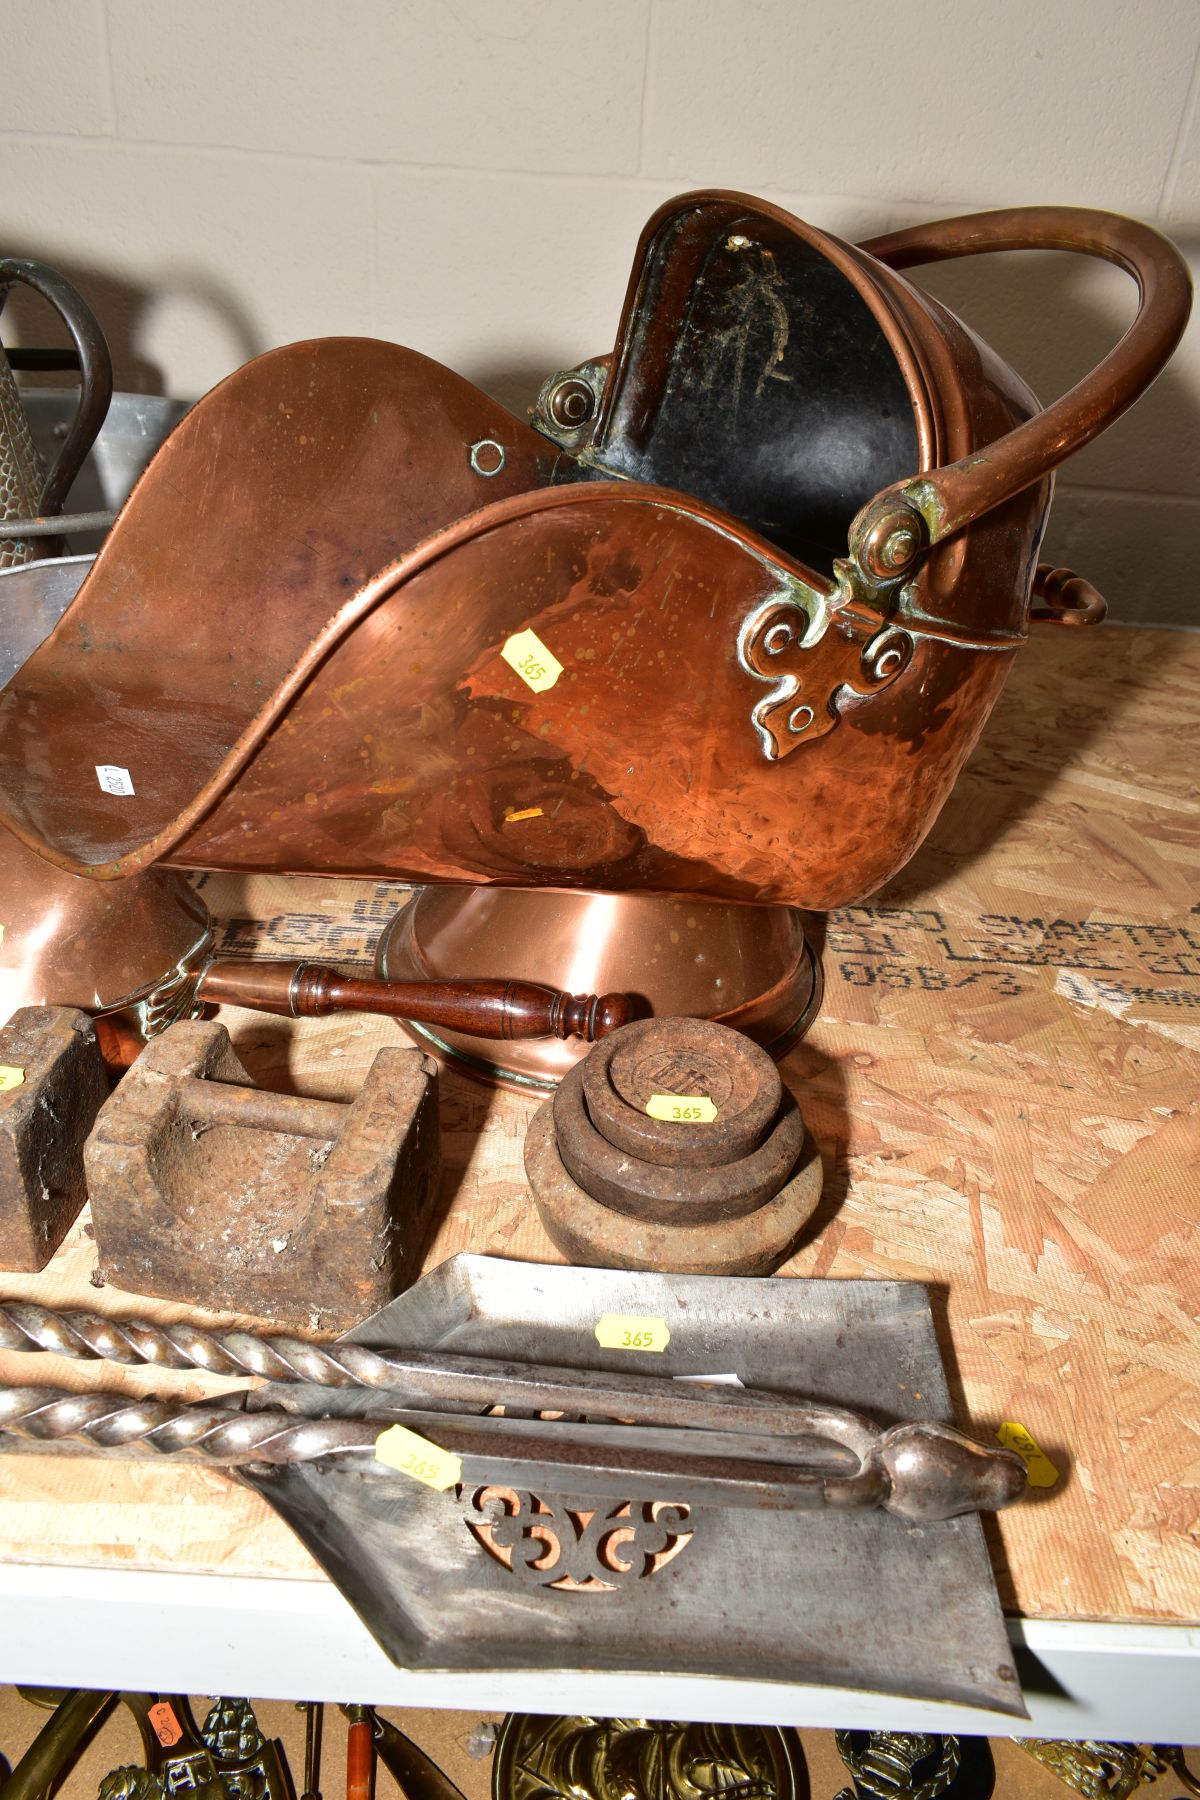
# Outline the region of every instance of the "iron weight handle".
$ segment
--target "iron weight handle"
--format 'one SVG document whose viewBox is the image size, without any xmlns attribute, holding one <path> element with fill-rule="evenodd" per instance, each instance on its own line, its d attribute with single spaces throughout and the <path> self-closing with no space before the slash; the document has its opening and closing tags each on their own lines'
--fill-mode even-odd
<svg viewBox="0 0 1200 1800">
<path fill-rule="evenodd" d="M 1144 223 L 1101 211 L 1066 207 L 1032 207 L 978 213 L 930 223 L 870 239 L 859 248 L 895 270 L 989 252 L 1052 249 L 1092 256 L 1121 267 L 1138 284 L 1138 314 L 1117 344 L 1089 374 L 1046 409 L 960 461 L 921 474 L 876 496 L 859 514 L 850 528 L 850 552 L 871 582 L 893 581 L 905 576 L 922 553 L 1044 477 L 1111 425 L 1145 390 L 1165 366 L 1181 337 L 1192 306 L 1189 269 L 1172 243 Z"/>
</svg>

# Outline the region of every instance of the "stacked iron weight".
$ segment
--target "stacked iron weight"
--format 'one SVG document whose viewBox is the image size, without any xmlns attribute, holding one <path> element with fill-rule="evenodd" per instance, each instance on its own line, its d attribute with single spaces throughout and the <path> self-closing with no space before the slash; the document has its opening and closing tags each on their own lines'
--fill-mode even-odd
<svg viewBox="0 0 1200 1800">
<path fill-rule="evenodd" d="M 599 1266 L 713 1274 L 766 1274 L 778 1267 L 796 1247 L 821 1195 L 821 1160 L 797 1105 L 768 1054 L 744 1035 L 708 1020 L 677 1018 L 640 1021 L 613 1032 L 572 1069 L 531 1120 L 525 1143 L 525 1165 L 543 1224 L 556 1246 L 574 1262 Z M 648 1110 L 656 1096 L 679 1102 L 654 1108 L 684 1117 L 658 1117 Z"/>
</svg>

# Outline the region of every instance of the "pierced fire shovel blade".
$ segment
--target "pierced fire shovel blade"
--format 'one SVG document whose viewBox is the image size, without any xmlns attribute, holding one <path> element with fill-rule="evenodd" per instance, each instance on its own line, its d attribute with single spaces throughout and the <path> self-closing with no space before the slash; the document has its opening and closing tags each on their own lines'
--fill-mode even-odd
<svg viewBox="0 0 1200 1800">
<path fill-rule="evenodd" d="M 486 1465 L 464 1455 L 461 1478 L 440 1489 L 353 1457 L 241 1471 L 296 1532 L 395 1662 L 408 1668 L 656 1671 L 838 1687 L 970 1705 L 1015 1717 L 1026 1717 L 978 1515 L 910 1518 L 869 1506 L 813 1505 L 811 1493 L 797 1490 L 795 1506 L 777 1483 L 762 1506 L 722 1502 L 719 1469 L 708 1484 L 681 1471 L 677 1492 L 657 1479 L 646 1493 L 632 1471 L 627 1489 L 580 1474 L 568 1489 L 560 1459 L 537 1464 L 537 1436 L 517 1421 L 483 1420 L 465 1404 L 459 1425 L 444 1432 L 445 1449 L 494 1428 L 531 1451 L 472 1479 Z M 945 1422 L 952 1412 L 926 1292 L 915 1283 L 714 1278 L 542 1266 L 462 1254 L 429 1274 L 341 1341 L 391 1352 L 442 1351 L 623 1376 L 736 1376 L 744 1385 L 854 1410 L 876 1421 Z M 380 1391 L 279 1382 L 252 1394 L 249 1408 L 283 1408 L 312 1417 L 379 1418 Z M 652 1352 L 599 1347 L 596 1323 L 610 1315 L 665 1324 L 666 1347 Z M 618 1451 L 620 1434 L 607 1427 L 596 1438 Z"/>
</svg>

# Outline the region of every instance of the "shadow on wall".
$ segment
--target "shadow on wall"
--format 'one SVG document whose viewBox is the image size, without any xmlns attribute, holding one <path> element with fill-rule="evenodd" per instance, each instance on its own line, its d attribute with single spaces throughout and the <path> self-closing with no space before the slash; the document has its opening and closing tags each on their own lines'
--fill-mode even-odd
<svg viewBox="0 0 1200 1800">
<path fill-rule="evenodd" d="M 553 348 L 548 347 L 545 365 L 529 363 L 471 362 L 457 371 L 525 423 L 544 380 L 563 366 L 571 366 L 596 352 L 594 348 L 581 348 L 570 365 L 561 364 L 555 360 Z"/>
<path fill-rule="evenodd" d="M 201 268 L 175 269 L 162 288 L 147 288 L 109 269 L 65 259 L 56 251 L 41 250 L 36 244 L 23 243 L 18 247 L 5 244 L 4 253 L 45 262 L 72 283 L 92 308 L 105 332 L 113 359 L 115 389 L 132 393 L 160 395 L 166 393 L 163 370 L 146 356 L 145 344 L 152 315 L 167 304 L 185 304 L 220 331 L 231 347 L 231 370 L 267 349 L 233 287 L 215 280 Z M 69 335 L 47 303 L 23 286 L 14 288 L 0 318 L 0 337 L 9 344 L 52 348 L 70 343 Z M 61 386 L 71 378 L 54 372 L 45 376 L 23 375 L 22 384 Z"/>
</svg>

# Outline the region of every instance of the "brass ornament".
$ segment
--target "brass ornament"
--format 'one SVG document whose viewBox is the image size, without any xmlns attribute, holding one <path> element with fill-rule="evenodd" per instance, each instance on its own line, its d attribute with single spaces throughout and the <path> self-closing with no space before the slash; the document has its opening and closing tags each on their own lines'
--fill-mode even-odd
<svg viewBox="0 0 1200 1800">
<path fill-rule="evenodd" d="M 1200 1800 L 1200 1778 L 1193 1774 L 1186 1762 L 1184 1751 L 1179 1745 L 1155 1745 L 1154 1751 L 1161 1764 L 1172 1772 L 1176 1779 L 1180 1781 L 1188 1793 Z"/>
<path fill-rule="evenodd" d="M 550 1717 L 509 1714 L 500 1729 L 493 1772 L 493 1800 L 808 1800 L 808 1780 L 799 1741 L 793 1731 L 778 1728 L 643 1720 L 630 1718 Z"/>
<path fill-rule="evenodd" d="M 199 1728 L 184 1695 L 120 1694 L 133 1713 L 143 1742 L 145 1765 L 120 1765 L 102 1778 L 97 1800 L 175 1800 L 178 1795 L 190 1800 L 288 1800 L 291 1790 L 278 1743 L 265 1739 L 248 1699 L 218 1696 Z M 72 1757 L 79 1745 L 75 1742 L 69 1751 Z"/>
<path fill-rule="evenodd" d="M 139 1765 L 125 1765 L 112 1770 L 101 1780 L 98 1791 L 98 1800 L 162 1800 L 164 1789 L 159 1779 L 146 1768 Z"/>
<path fill-rule="evenodd" d="M 1140 1786 L 1154 1781 L 1164 1772 L 1173 1754 L 1182 1765 L 1182 1753 L 1178 1748 L 1089 1740 L 1017 1740 L 1018 1746 L 1087 1800 L 1127 1800 Z"/>
<path fill-rule="evenodd" d="M 858 1790 L 879 1800 L 935 1800 L 948 1789 L 958 1775 L 961 1756 L 960 1741 L 956 1736 L 914 1733 L 839 1731 L 834 1734 L 839 1755 L 853 1774 Z M 843 1789 L 836 1800 L 855 1800 L 855 1788 Z"/>
<path fill-rule="evenodd" d="M 249 1701 L 241 1697 L 220 1696 L 216 1698 L 201 1728 L 200 1735 L 219 1765 L 252 1764 L 264 1754 L 267 1743 Z"/>
</svg>

